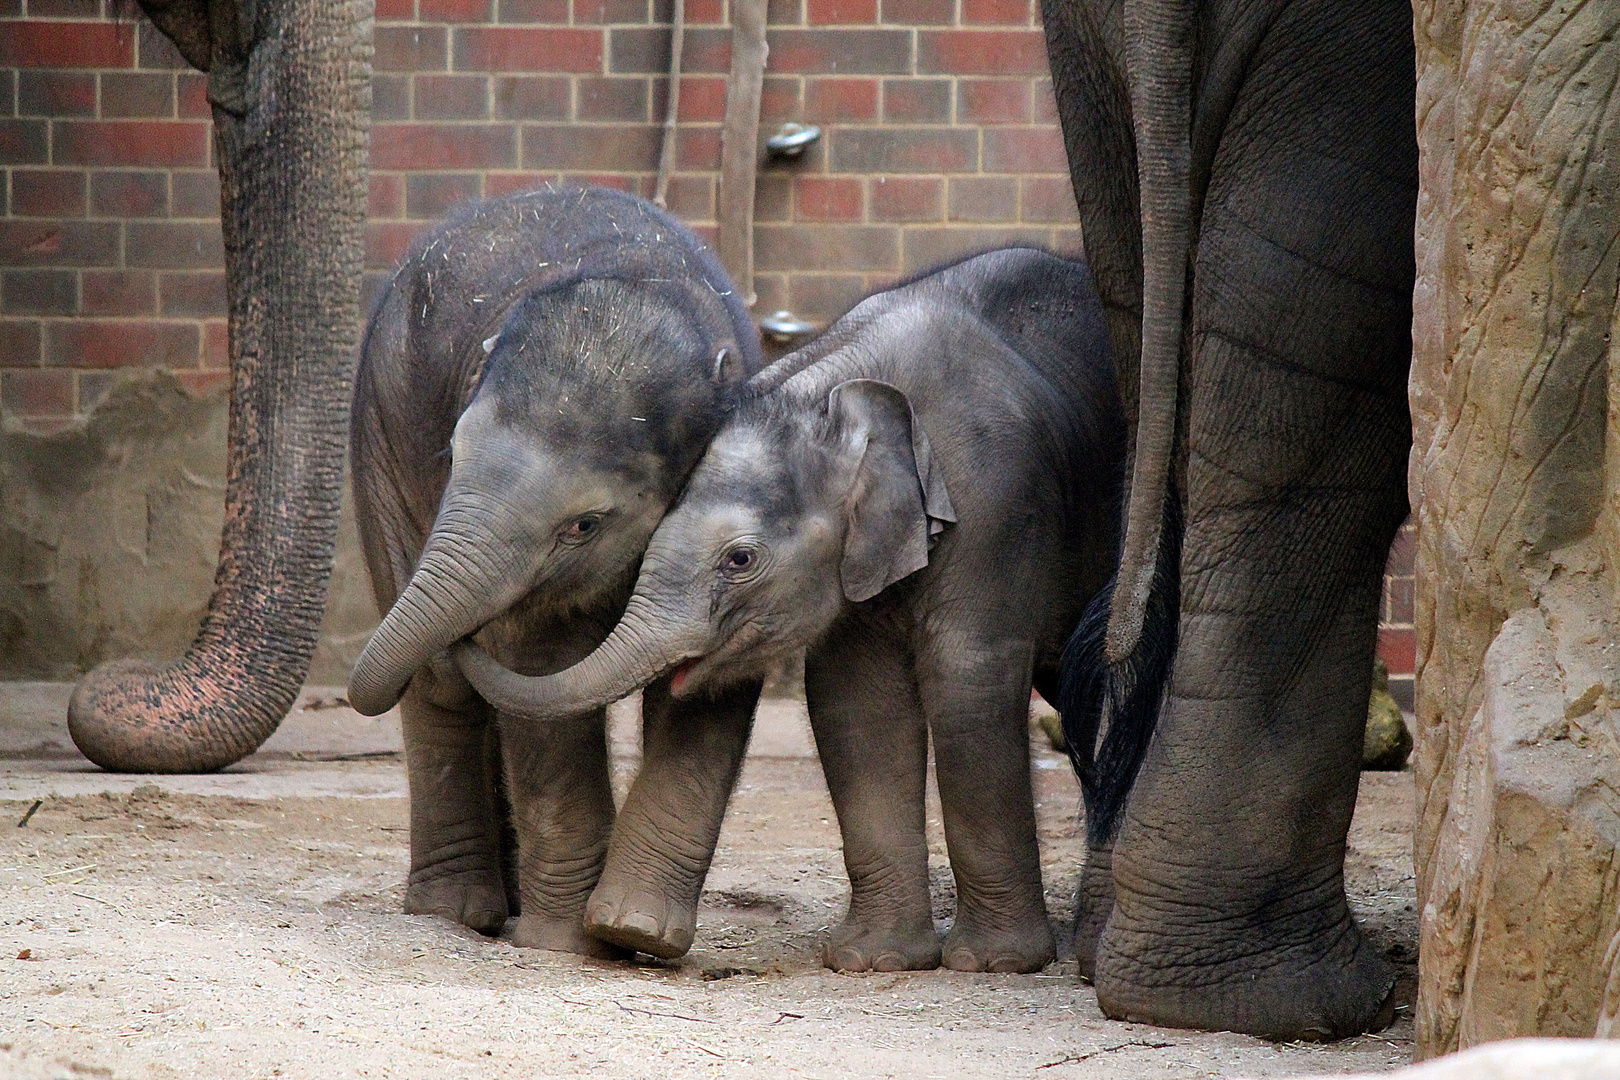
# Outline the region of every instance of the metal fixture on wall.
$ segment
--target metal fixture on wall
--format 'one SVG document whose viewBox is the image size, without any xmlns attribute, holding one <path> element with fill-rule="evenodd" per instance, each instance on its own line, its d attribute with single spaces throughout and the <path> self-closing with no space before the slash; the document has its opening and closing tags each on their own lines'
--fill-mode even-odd
<svg viewBox="0 0 1620 1080">
<path fill-rule="evenodd" d="M 788 344 L 815 331 L 815 325 L 801 320 L 790 311 L 780 310 L 760 321 L 759 325 L 764 334 L 775 343 Z"/>
<path fill-rule="evenodd" d="M 822 130 L 817 126 L 787 122 L 777 132 L 767 140 L 766 147 L 769 156 L 774 159 L 792 159 L 800 157 L 807 147 L 819 139 Z"/>
</svg>

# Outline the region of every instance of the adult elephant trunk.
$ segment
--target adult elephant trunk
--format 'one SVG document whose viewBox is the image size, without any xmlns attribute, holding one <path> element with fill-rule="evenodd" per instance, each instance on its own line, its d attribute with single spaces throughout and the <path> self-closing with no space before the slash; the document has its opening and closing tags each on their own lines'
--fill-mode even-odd
<svg viewBox="0 0 1620 1080">
<path fill-rule="evenodd" d="M 617 626 L 595 651 L 572 667 L 551 675 L 527 677 L 508 670 L 471 642 L 460 642 L 451 653 L 463 674 L 484 699 L 500 711 L 532 720 L 549 721 L 580 715 L 628 696 L 681 662 L 701 654 L 701 634 L 669 632 L 670 619 L 637 591 Z"/>
<path fill-rule="evenodd" d="M 321 621 L 337 529 L 363 262 L 371 45 L 369 0 L 288 0 L 249 7 L 210 21 L 203 4 L 160 6 L 154 13 L 195 63 L 209 69 L 221 185 L 232 376 L 225 518 L 214 591 L 200 632 L 185 657 L 170 666 L 127 660 L 99 666 L 80 681 L 69 706 L 69 729 L 80 750 L 100 766 L 117 771 L 202 772 L 232 764 L 264 743 L 287 713 L 307 673 Z"/>
<path fill-rule="evenodd" d="M 1138 164 L 1143 256 L 1143 315 L 1134 464 L 1119 572 L 1113 592 L 1105 641 L 1107 661 L 1119 665 L 1134 653 L 1141 638 L 1163 536 L 1175 433 L 1187 268 L 1191 230 L 1190 145 L 1194 23 L 1193 0 L 1128 0 L 1124 7 L 1127 69 Z"/>
<path fill-rule="evenodd" d="M 350 675 L 349 701 L 363 715 L 378 715 L 395 705 L 414 673 L 445 649 L 510 608 L 531 588 L 537 552 L 521 542 L 491 543 L 488 538 L 521 536 L 524 509 L 537 518 L 538 497 L 528 500 L 520 487 L 495 495 L 464 484 L 455 474 L 416 570 L 372 636 Z M 530 480 L 533 488 L 544 487 L 541 482 Z"/>
</svg>

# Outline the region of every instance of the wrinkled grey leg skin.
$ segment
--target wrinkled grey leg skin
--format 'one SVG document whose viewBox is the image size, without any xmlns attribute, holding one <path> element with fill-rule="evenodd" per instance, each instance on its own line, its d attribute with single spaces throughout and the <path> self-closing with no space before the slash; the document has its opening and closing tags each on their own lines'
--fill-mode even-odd
<svg viewBox="0 0 1620 1080">
<path fill-rule="evenodd" d="M 1112 866 L 1113 848 L 1109 846 L 1089 847 L 1076 894 L 1073 922 L 1073 943 L 1079 974 L 1089 981 L 1096 978 L 1096 958 L 1098 943 L 1114 904 L 1115 890 Z"/>
<path fill-rule="evenodd" d="M 666 677 L 646 687 L 642 701 L 643 765 L 626 798 L 607 850 L 606 866 L 585 910 L 584 930 L 604 943 L 666 959 L 677 959 L 690 949 L 694 938 L 698 900 L 711 864 L 726 806 L 742 765 L 762 684 L 756 680 L 730 687 L 715 698 L 674 699 Z"/>
<path fill-rule="evenodd" d="M 909 659 L 892 636 L 853 617 L 833 629 L 807 657 L 805 686 L 813 732 L 842 835 L 845 864 L 852 888 L 848 912 L 823 946 L 823 964 L 838 971 L 928 970 L 940 966 L 941 950 L 930 901 L 925 816 L 927 730 Z"/>
<path fill-rule="evenodd" d="M 499 714 L 507 793 L 518 846 L 519 917 L 511 939 L 517 946 L 573 953 L 600 958 L 621 958 L 623 953 L 586 933 L 583 918 L 588 898 L 600 877 L 614 818 L 603 709 L 588 716 L 543 724 Z"/>
<path fill-rule="evenodd" d="M 405 913 L 443 917 L 486 935 L 499 935 L 508 916 L 508 889 L 503 874 L 500 830 L 501 808 L 491 768 L 493 732 L 491 711 L 477 699 L 446 702 L 442 693 L 436 695 L 431 674 L 424 672 L 414 678 L 400 704 L 410 795 L 410 865 L 405 902 Z"/>
<path fill-rule="evenodd" d="M 971 633 L 935 633 L 918 663 L 919 688 L 932 739 L 947 844 L 957 892 L 956 919 L 943 944 L 942 964 L 956 971 L 1036 972 L 1055 959 L 1055 941 L 1045 903 L 1036 831 L 1027 727 L 1032 648 L 1028 642 L 979 642 Z"/>
</svg>

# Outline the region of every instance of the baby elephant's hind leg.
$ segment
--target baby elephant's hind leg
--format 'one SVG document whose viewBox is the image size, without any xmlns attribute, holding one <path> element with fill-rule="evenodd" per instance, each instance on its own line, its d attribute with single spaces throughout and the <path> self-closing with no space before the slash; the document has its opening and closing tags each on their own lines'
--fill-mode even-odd
<svg viewBox="0 0 1620 1080">
<path fill-rule="evenodd" d="M 899 635 L 852 620 L 836 629 L 806 660 L 806 688 L 813 730 L 842 835 L 845 862 L 851 888 L 849 912 L 824 945 L 823 962 L 834 970 L 864 971 L 926 970 L 940 965 L 940 946 L 930 903 L 924 799 L 927 758 L 927 733 L 909 662 Z"/>
</svg>

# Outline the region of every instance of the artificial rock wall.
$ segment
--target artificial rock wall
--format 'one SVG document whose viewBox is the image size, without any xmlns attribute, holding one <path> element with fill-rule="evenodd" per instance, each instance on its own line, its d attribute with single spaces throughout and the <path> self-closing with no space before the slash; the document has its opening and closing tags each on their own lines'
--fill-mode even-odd
<svg viewBox="0 0 1620 1080">
<path fill-rule="evenodd" d="M 1417 582 L 1417 874 L 1422 915 L 1418 1032 L 1420 1058 L 1506 1036 L 1615 1034 L 1620 997 L 1620 629 L 1620 313 L 1620 5 L 1422 0 L 1415 3 L 1422 194 L 1418 208 L 1410 488 L 1419 531 Z"/>
</svg>

